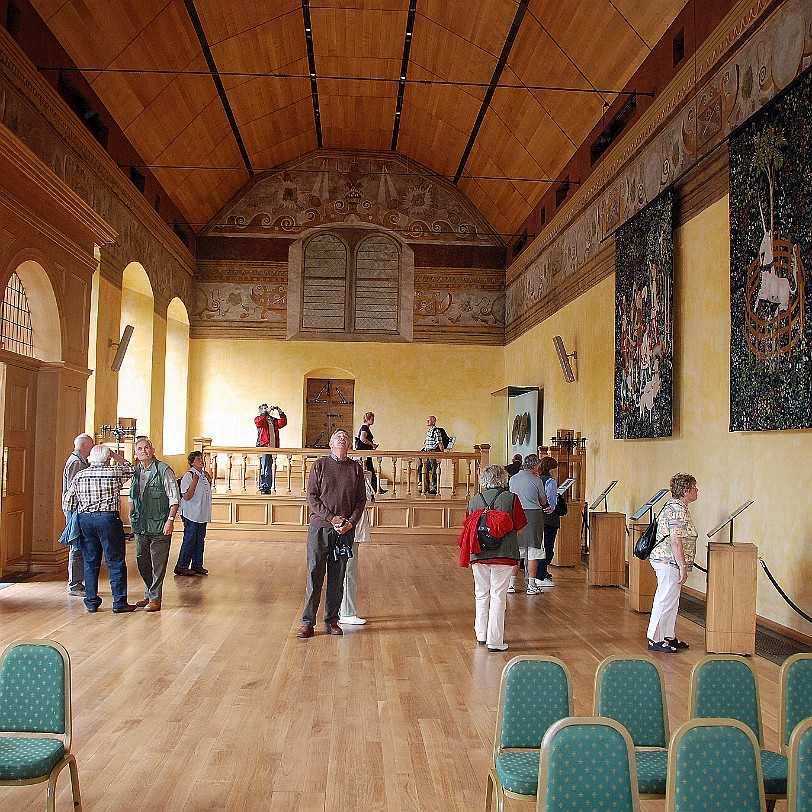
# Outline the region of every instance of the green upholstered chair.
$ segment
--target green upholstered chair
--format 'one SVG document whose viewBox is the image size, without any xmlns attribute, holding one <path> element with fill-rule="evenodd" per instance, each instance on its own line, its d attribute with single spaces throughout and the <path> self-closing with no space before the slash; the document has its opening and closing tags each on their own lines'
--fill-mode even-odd
<svg viewBox="0 0 812 812">
<path fill-rule="evenodd" d="M 692 719 L 680 726 L 674 734 L 669 747 L 668 779 L 665 809 L 669 812 L 765 812 L 765 800 L 758 742 L 750 728 L 738 720 L 729 718 L 712 719 Z"/>
<path fill-rule="evenodd" d="M 812 716 L 797 725 L 790 738 L 789 747 L 789 761 L 787 807 L 788 812 L 812 812 Z"/>
<path fill-rule="evenodd" d="M 689 718 L 735 718 L 748 726 L 755 736 L 761 750 L 761 765 L 766 797 L 770 800 L 786 797 L 787 785 L 787 757 L 781 753 L 765 749 L 757 679 L 750 662 L 742 657 L 730 655 L 708 655 L 696 663 L 691 673 Z"/>
<path fill-rule="evenodd" d="M 789 741 L 793 731 L 800 722 L 812 716 L 812 653 L 801 653 L 789 657 L 783 664 L 780 672 L 779 733 L 782 752 L 787 753 Z"/>
<path fill-rule="evenodd" d="M 667 770 L 667 748 L 670 737 L 664 681 L 660 665 L 652 657 L 616 655 L 607 658 L 600 664 L 596 673 L 593 710 L 594 715 L 613 719 L 625 727 L 629 733 L 635 749 L 635 758 L 640 798 L 665 798 Z"/>
<path fill-rule="evenodd" d="M 0 787 L 48 782 L 46 809 L 53 812 L 58 775 L 65 766 L 69 766 L 74 809 L 81 812 L 81 804 L 76 759 L 71 753 L 70 663 L 68 653 L 62 645 L 50 640 L 22 640 L 9 644 L 0 657 Z"/>
<path fill-rule="evenodd" d="M 633 745 L 629 733 L 616 721 L 602 717 L 571 717 L 555 723 L 544 736 L 540 758 L 537 809 L 549 812 L 636 812 L 640 807 Z"/>
<path fill-rule="evenodd" d="M 539 767 L 539 753 L 544 735 L 553 723 L 572 715 L 573 703 L 570 674 L 565 664 L 556 658 L 547 656 L 527 655 L 512 658 L 504 667 L 501 679 L 493 754 L 493 765 L 487 778 L 485 810 L 490 812 L 495 796 L 498 811 L 502 812 L 505 796 L 528 801 L 535 799 L 538 787 Z"/>
</svg>

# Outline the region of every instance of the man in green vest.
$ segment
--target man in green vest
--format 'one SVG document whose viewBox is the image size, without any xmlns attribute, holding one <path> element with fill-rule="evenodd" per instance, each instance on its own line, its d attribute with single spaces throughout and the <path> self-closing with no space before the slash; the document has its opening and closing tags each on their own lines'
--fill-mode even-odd
<svg viewBox="0 0 812 812">
<path fill-rule="evenodd" d="M 141 607 L 150 612 L 156 612 L 161 610 L 162 587 L 167 567 L 172 533 L 180 502 L 180 497 L 175 474 L 169 466 L 155 457 L 153 443 L 146 437 L 140 437 L 136 443 L 135 452 L 138 462 L 131 482 L 129 515 L 136 542 L 136 560 L 140 575 L 145 583 L 145 598 L 136 602 L 136 606 Z"/>
</svg>

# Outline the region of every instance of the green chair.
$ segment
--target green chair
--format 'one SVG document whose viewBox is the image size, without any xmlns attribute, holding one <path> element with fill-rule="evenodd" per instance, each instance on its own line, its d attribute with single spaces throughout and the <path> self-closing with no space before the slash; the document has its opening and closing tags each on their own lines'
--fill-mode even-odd
<svg viewBox="0 0 812 812">
<path fill-rule="evenodd" d="M 790 738 L 789 747 L 789 764 L 787 806 L 788 812 L 812 812 L 812 718 L 808 718 L 796 726 Z"/>
<path fill-rule="evenodd" d="M 634 748 L 639 795 L 642 799 L 665 798 L 667 770 L 667 745 L 670 738 L 664 681 L 660 665 L 652 657 L 642 656 L 612 655 L 603 661 L 596 672 L 593 711 L 594 716 L 607 717 L 618 722 L 629 732 Z"/>
<path fill-rule="evenodd" d="M 22 640 L 10 644 L 0 656 L 0 786 L 18 786 L 48 781 L 46 810 L 54 812 L 57 779 L 62 769 L 68 765 L 71 779 L 74 810 L 82 812 L 76 760 L 70 752 L 71 740 L 70 665 L 68 653 L 62 645 L 50 640 Z"/>
<path fill-rule="evenodd" d="M 573 714 L 573 703 L 570 674 L 565 664 L 556 658 L 547 656 L 528 655 L 511 658 L 502 671 L 493 752 L 493 765 L 487 777 L 485 811 L 492 810 L 494 796 L 499 812 L 503 810 L 505 796 L 521 800 L 534 801 L 538 789 L 539 767 L 539 754 L 543 738 L 550 725 Z"/>
<path fill-rule="evenodd" d="M 812 653 L 802 653 L 791 656 L 783 663 L 780 673 L 779 731 L 782 752 L 787 753 L 791 735 L 796 726 L 802 721 L 812 716 Z"/>
<path fill-rule="evenodd" d="M 764 749 L 763 731 L 757 680 L 756 675 L 749 661 L 741 657 L 729 655 L 707 655 L 696 663 L 691 673 L 689 718 L 729 718 L 736 719 L 748 726 L 755 736 L 761 750 L 761 763 L 766 799 L 771 800 L 787 797 L 787 757 L 781 753 Z"/>
<path fill-rule="evenodd" d="M 632 740 L 628 732 L 616 720 L 600 717 L 571 717 L 555 723 L 544 736 L 540 757 L 537 809 L 552 812 L 636 812 L 640 806 Z"/>
<path fill-rule="evenodd" d="M 665 808 L 668 812 L 765 812 L 765 797 L 758 742 L 750 728 L 738 720 L 729 718 L 706 719 L 690 719 L 678 728 L 670 741 L 668 763 L 668 779 Z"/>
</svg>

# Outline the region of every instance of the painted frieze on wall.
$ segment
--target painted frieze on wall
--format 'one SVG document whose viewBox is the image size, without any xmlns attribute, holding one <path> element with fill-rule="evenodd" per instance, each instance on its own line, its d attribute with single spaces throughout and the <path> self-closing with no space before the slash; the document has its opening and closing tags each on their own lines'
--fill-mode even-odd
<svg viewBox="0 0 812 812">
<path fill-rule="evenodd" d="M 812 325 L 809 314 L 812 304 L 808 270 L 812 265 L 812 173 L 808 157 L 812 148 L 812 74 L 808 70 L 804 77 L 788 89 L 730 140 L 731 312 L 730 431 L 812 428 Z"/>
<path fill-rule="evenodd" d="M 257 177 L 215 217 L 202 234 L 214 236 L 234 235 L 295 236 L 314 227 L 348 224 L 374 225 L 390 230 L 408 241 L 485 245 L 501 245 L 502 241 L 480 213 L 452 184 L 421 166 L 393 153 L 315 153 Z"/>
</svg>

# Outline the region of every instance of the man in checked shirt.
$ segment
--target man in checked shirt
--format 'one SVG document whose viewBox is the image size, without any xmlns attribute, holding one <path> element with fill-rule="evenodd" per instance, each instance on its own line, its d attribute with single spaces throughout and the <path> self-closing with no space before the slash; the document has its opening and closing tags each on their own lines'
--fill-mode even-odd
<svg viewBox="0 0 812 812">
<path fill-rule="evenodd" d="M 132 477 L 135 469 L 124 457 L 104 445 L 94 445 L 88 456 L 89 467 L 77 473 L 62 500 L 63 510 L 79 512 L 80 545 L 84 560 L 85 590 L 84 601 L 88 612 L 96 613 L 103 600 L 98 595 L 98 579 L 103 554 L 109 573 L 114 613 L 133 612 L 137 607 L 127 602 L 127 578 L 124 531 L 119 512 L 119 494 L 124 483 Z M 112 457 L 116 464 L 108 465 Z"/>
</svg>

